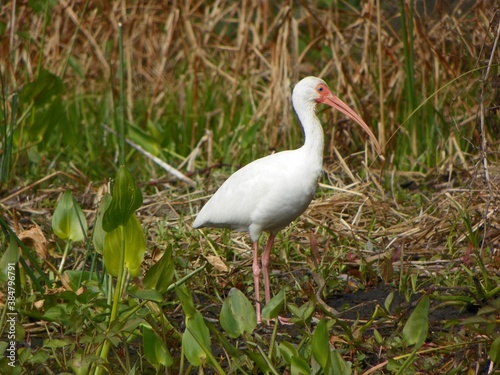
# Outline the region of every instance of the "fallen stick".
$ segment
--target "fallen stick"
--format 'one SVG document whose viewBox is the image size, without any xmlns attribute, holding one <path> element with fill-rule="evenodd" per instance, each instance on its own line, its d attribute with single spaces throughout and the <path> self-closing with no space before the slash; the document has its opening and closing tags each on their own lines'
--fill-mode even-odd
<svg viewBox="0 0 500 375">
<path fill-rule="evenodd" d="M 166 171 L 171 174 L 178 179 L 194 187 L 196 186 L 196 183 L 191 179 L 175 168 L 170 165 L 159 158 L 153 155 L 129 139 L 126 138 L 126 143 L 143 155 L 151 160 Z M 116 131 L 104 124 L 101 125 L 107 131 L 115 135 L 117 135 Z"/>
</svg>

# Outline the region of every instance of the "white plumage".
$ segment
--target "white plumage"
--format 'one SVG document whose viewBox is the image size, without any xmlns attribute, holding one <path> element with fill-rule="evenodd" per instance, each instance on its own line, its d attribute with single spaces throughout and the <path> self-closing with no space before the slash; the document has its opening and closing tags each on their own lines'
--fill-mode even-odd
<svg viewBox="0 0 500 375">
<path fill-rule="evenodd" d="M 304 212 L 313 198 L 322 169 L 324 141 L 323 129 L 315 113 L 316 103 L 327 104 L 339 110 L 353 119 L 367 132 L 380 154 L 380 145 L 368 126 L 352 109 L 331 93 L 325 82 L 317 77 L 306 77 L 295 86 L 292 97 L 293 105 L 304 131 L 305 139 L 304 145 L 298 149 L 279 152 L 254 161 L 239 170 L 229 177 L 200 211 L 193 224 L 193 228 L 212 227 L 228 228 L 239 231 L 248 231 L 253 243 L 253 267 L 257 320 L 261 322 L 259 284 L 260 268 L 258 260 L 258 241 L 263 231 L 270 233 L 268 243 L 262 255 L 262 268 L 264 279 L 266 303 L 270 298 L 270 293 L 268 269 L 270 253 L 276 234 Z"/>
</svg>

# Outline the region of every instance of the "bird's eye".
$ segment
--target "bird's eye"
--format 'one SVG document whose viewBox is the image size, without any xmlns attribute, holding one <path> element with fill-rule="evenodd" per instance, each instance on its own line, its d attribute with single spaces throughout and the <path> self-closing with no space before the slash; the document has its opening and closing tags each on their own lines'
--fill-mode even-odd
<svg viewBox="0 0 500 375">
<path fill-rule="evenodd" d="M 318 87 L 317 91 L 319 92 L 323 92 L 324 88 L 321 86 L 319 87 Z"/>
</svg>

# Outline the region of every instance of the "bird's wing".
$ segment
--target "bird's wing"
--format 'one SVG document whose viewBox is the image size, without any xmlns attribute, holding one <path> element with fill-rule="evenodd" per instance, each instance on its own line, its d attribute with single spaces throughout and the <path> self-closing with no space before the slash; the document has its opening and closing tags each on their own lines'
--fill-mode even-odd
<svg viewBox="0 0 500 375">
<path fill-rule="evenodd" d="M 301 162 L 295 159 L 297 155 L 297 150 L 277 153 L 254 161 L 231 175 L 200 211 L 193 225 L 194 228 L 209 226 L 230 228 L 237 230 L 248 230 L 251 224 L 257 224 L 262 226 L 263 230 L 271 229 L 270 225 L 285 226 L 303 212 L 312 198 L 316 182 L 314 176 L 311 183 L 304 182 L 311 179 L 298 175 L 298 171 L 305 170 L 296 164 Z M 290 202 L 294 202 L 293 209 L 290 209 Z"/>
<path fill-rule="evenodd" d="M 256 160 L 237 171 L 228 178 L 205 205 L 199 213 L 193 225 L 195 228 L 207 226 L 221 227 L 225 227 L 238 230 L 247 230 L 251 222 L 251 214 L 255 209 L 259 202 L 260 198 L 266 194 L 272 186 L 274 180 L 276 175 L 274 158 L 270 158 L 271 156 Z"/>
</svg>

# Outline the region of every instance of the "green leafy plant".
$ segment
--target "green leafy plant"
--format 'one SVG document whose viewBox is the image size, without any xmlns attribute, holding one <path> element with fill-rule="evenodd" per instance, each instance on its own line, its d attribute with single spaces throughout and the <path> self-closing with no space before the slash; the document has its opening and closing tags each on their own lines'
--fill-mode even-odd
<svg viewBox="0 0 500 375">
<path fill-rule="evenodd" d="M 142 324 L 142 331 L 144 351 L 147 360 L 156 367 L 157 370 L 159 370 L 160 366 L 169 367 L 173 364 L 173 360 L 164 341 L 152 328 L 152 327 L 146 324 Z"/>
<path fill-rule="evenodd" d="M 412 352 L 400 366 L 393 364 L 393 369 L 397 369 L 397 374 L 403 374 L 413 361 L 415 356 L 427 337 L 429 325 L 429 297 L 425 294 L 421 299 L 409 317 L 402 331 L 402 338 L 404 343 L 409 346 L 413 346 Z"/>
<path fill-rule="evenodd" d="M 186 317 L 185 322 L 186 329 L 182 335 L 182 353 L 193 366 L 205 366 L 208 362 L 221 374 L 225 373 L 213 356 L 211 349 L 211 340 L 209 330 L 202 315 L 195 307 L 190 293 L 185 284 L 181 284 L 176 289 L 176 293 L 180 301 Z M 183 372 L 183 366 L 181 366 L 181 372 Z"/>
<path fill-rule="evenodd" d="M 85 215 L 76 201 L 70 191 L 65 191 L 57 205 L 52 218 L 52 228 L 55 234 L 62 240 L 67 240 L 62 259 L 59 268 L 59 273 L 62 272 L 70 247 L 73 242 L 78 242 L 85 239 L 88 227 Z"/>
<path fill-rule="evenodd" d="M 224 301 L 220 314 L 220 321 L 221 325 L 229 335 L 229 337 L 236 338 L 244 333 L 251 334 L 256 327 L 257 324 L 255 312 L 254 308 L 250 302 L 240 290 L 233 287 L 228 294 L 227 298 Z"/>
<path fill-rule="evenodd" d="M 142 195 L 135 182 L 125 166 L 119 166 L 113 189 L 112 198 L 102 217 L 102 229 L 106 232 L 102 254 L 107 273 L 117 279 L 113 293 L 111 282 L 109 286 L 109 295 L 113 294 L 112 306 L 108 321 L 108 330 L 111 330 L 114 323 L 118 318 L 118 308 L 124 289 L 124 283 L 128 272 L 132 276 L 138 276 L 145 251 L 145 237 L 139 222 L 134 212 L 142 203 Z M 108 338 L 103 344 L 100 350 L 100 356 L 106 361 L 110 348 L 111 342 Z M 95 373 L 100 374 L 103 368 L 98 366 Z"/>
</svg>

